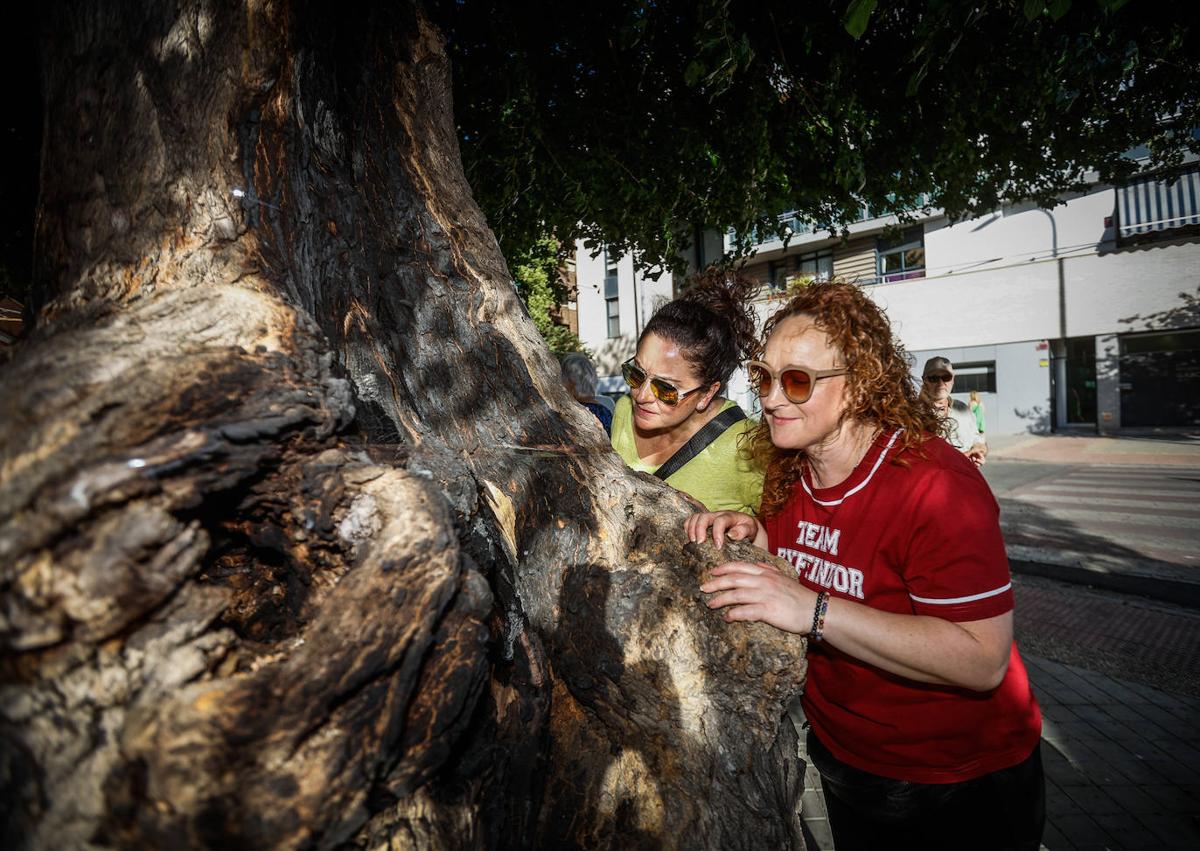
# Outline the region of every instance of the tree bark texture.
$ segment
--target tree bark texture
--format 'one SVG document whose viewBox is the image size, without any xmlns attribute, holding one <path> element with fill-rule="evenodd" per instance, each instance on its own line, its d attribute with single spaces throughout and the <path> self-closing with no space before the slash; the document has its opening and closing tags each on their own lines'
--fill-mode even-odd
<svg viewBox="0 0 1200 851">
<path fill-rule="evenodd" d="M 515 296 L 507 270 L 461 171 L 441 39 L 417 6 L 225 1 L 119 3 L 57 3 L 42 18 L 45 138 L 37 235 L 38 327 L 0 372 L 9 414 L 0 421 L 0 730 L 0 793 L 4 847 L 515 848 L 543 847 L 802 848 L 798 810 L 803 770 L 783 708 L 804 681 L 804 641 L 761 626 L 729 625 L 703 606 L 699 577 L 724 556 L 684 542 L 685 504 L 663 485 L 625 469 L 590 414 L 561 390 L 557 368 Z"/>
</svg>

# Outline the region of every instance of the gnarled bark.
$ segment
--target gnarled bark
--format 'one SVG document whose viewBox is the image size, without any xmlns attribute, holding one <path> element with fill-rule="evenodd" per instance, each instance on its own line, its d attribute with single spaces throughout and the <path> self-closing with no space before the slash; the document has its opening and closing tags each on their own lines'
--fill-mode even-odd
<svg viewBox="0 0 1200 851">
<path fill-rule="evenodd" d="M 783 707 L 804 680 L 803 643 L 764 627 L 729 626 L 703 606 L 697 581 L 719 555 L 684 542 L 685 504 L 655 480 L 626 471 L 587 412 L 561 390 L 556 366 L 517 302 L 504 263 L 462 177 L 449 102 L 449 69 L 436 34 L 418 8 L 401 5 L 353 14 L 333 5 L 198 0 L 173 4 L 60 4 L 44 21 L 47 129 L 38 242 L 40 325 L 0 373 L 0 390 L 17 413 L 0 423 L 4 488 L 0 492 L 0 637 L 4 652 L 0 752 L 5 846 L 488 848 L 501 847 L 799 847 L 800 767 Z"/>
</svg>

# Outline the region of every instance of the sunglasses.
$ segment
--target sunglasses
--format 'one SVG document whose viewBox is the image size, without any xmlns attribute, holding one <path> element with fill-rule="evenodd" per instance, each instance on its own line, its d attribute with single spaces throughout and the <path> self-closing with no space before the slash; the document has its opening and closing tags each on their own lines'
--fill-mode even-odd
<svg viewBox="0 0 1200 851">
<path fill-rule="evenodd" d="M 751 361 L 747 365 L 750 381 L 760 397 L 765 398 L 770 395 L 774 383 L 777 379 L 785 397 L 792 403 L 801 404 L 807 401 L 811 396 L 816 382 L 823 379 L 848 373 L 848 368 L 844 367 L 826 370 L 813 370 L 798 366 L 788 366 L 777 373 L 766 364 L 758 361 Z"/>
<path fill-rule="evenodd" d="M 945 375 L 930 375 L 924 377 L 924 381 L 931 383 L 948 383 L 953 381 L 953 376 Z"/>
<path fill-rule="evenodd" d="M 651 391 L 655 398 L 664 404 L 670 406 L 675 406 L 686 397 L 702 389 L 704 385 L 681 393 L 677 387 L 663 379 L 649 376 L 632 358 L 622 364 L 622 372 L 625 382 L 634 390 L 639 389 L 649 379 Z"/>
</svg>

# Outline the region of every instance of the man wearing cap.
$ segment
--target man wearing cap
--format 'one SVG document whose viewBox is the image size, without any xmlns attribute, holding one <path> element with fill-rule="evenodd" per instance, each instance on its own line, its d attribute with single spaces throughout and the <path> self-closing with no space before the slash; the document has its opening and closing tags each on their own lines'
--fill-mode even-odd
<svg viewBox="0 0 1200 851">
<path fill-rule="evenodd" d="M 975 417 L 968 404 L 951 397 L 954 381 L 953 365 L 946 357 L 936 356 L 929 359 L 924 365 L 922 391 L 944 418 L 945 431 L 944 436 L 950 444 L 961 451 L 978 466 L 982 466 L 985 461 L 987 450 L 985 439 L 978 429 Z"/>
</svg>

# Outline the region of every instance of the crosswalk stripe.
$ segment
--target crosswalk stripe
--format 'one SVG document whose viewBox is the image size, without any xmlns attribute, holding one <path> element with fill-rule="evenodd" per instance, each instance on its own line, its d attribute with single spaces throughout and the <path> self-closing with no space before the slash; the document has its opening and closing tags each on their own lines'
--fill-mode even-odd
<svg viewBox="0 0 1200 851">
<path fill-rule="evenodd" d="M 1189 492 L 1178 490 L 1157 488 L 1135 489 L 1124 487 L 1099 488 L 1093 485 L 1075 485 L 1060 483 L 1036 485 L 1029 490 L 1036 491 L 1056 490 L 1071 494 L 1093 494 L 1097 495 L 1106 494 L 1127 494 L 1134 490 L 1138 495 L 1168 497 L 1192 497 L 1200 499 L 1200 490 Z"/>
<path fill-rule="evenodd" d="M 1048 513 L 1058 519 L 1077 521 L 1085 521 L 1078 524 L 1081 528 L 1098 527 L 1106 531 L 1119 526 L 1133 526 L 1145 528 L 1200 530 L 1200 518 L 1155 515 L 1155 522 L 1146 523 L 1130 522 L 1130 517 L 1141 517 L 1146 515 L 1132 515 L 1126 512 L 1100 511 L 1095 510 L 1054 506 L 1050 508 L 1029 505 L 1029 508 Z"/>
<path fill-rule="evenodd" d="M 1161 511 L 1167 514 L 1195 514 L 1200 516 L 1200 502 L 1193 500 L 1186 500 L 1175 501 L 1158 499 L 1150 500 L 1124 499 L 1103 497 L 1093 497 L 1088 500 L 1089 505 L 1132 508 Z M 1034 501 L 1040 503 L 1052 504 L 1065 502 L 1063 495 L 1040 491 L 1037 493 L 1016 495 L 1011 498 L 1021 501 Z"/>
<path fill-rule="evenodd" d="M 1124 485 L 1137 484 L 1164 485 L 1173 487 L 1194 488 L 1200 489 L 1200 478 L 1157 475 L 1141 475 L 1134 477 L 1101 476 L 1081 474 L 1069 474 L 1056 479 L 1060 481 L 1072 481 L 1094 483 L 1108 482 Z"/>
</svg>

